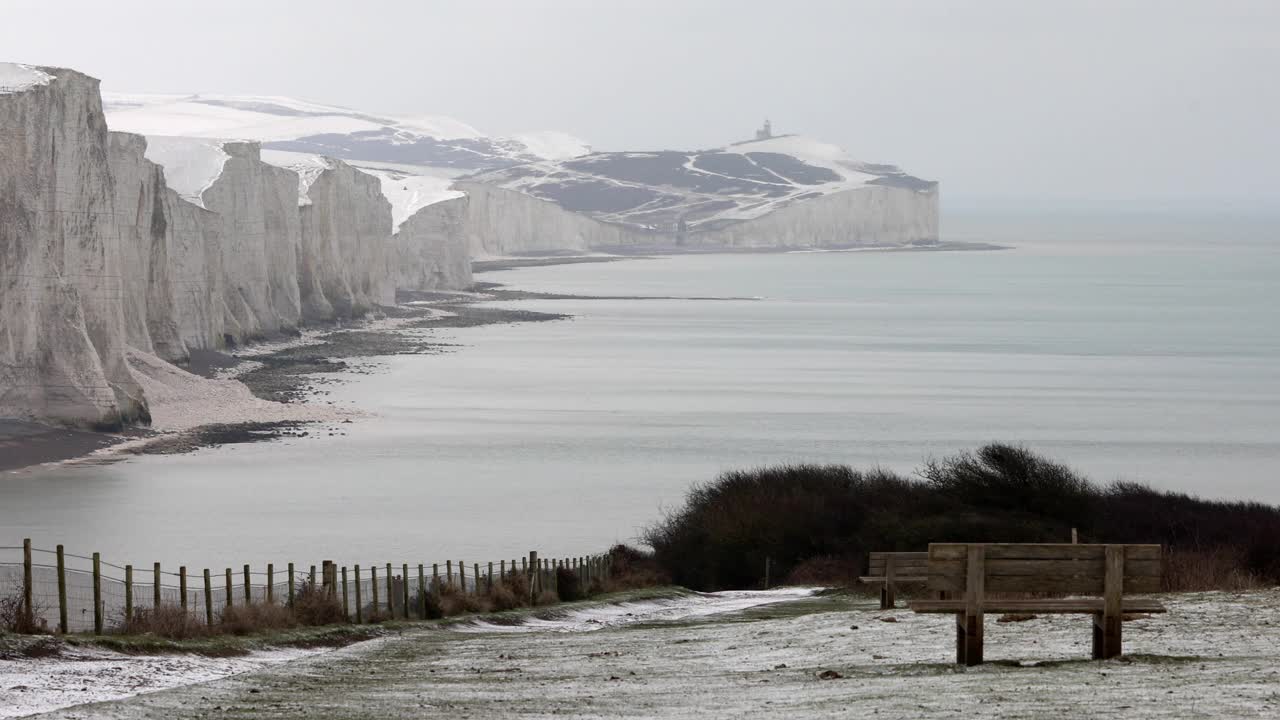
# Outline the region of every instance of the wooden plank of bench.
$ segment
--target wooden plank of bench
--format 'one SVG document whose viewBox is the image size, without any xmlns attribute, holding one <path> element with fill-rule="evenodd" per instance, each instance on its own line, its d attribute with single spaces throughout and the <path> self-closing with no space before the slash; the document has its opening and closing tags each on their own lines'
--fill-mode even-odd
<svg viewBox="0 0 1280 720">
<path fill-rule="evenodd" d="M 1067 599 L 1039 599 L 1019 600 L 989 599 L 985 601 L 983 608 L 985 612 L 998 613 L 1075 614 L 1101 614 L 1105 608 L 1104 598 L 1069 598 Z M 966 600 L 920 600 L 910 602 L 909 607 L 913 612 L 929 614 L 934 613 L 957 613 L 966 611 Z M 1136 613 L 1153 614 L 1164 613 L 1168 611 L 1158 600 L 1147 598 L 1124 598 L 1122 604 L 1122 612 L 1128 614 Z"/>
<path fill-rule="evenodd" d="M 1002 576 L 989 576 L 985 577 L 987 589 L 991 592 L 1035 592 L 1073 594 L 1101 593 L 1104 589 L 1104 578 L 1084 575 Z M 1123 578 L 1123 592 L 1127 594 L 1155 593 L 1161 591 L 1161 579 L 1157 576 Z M 965 578 L 948 575 L 936 575 L 930 574 L 927 582 L 930 590 L 963 593 L 966 589 Z"/>
<path fill-rule="evenodd" d="M 987 560 L 1087 559 L 1094 558 L 1101 560 L 1105 553 L 1103 544 L 1080 544 L 991 543 L 985 544 Z M 930 561 L 945 560 L 965 560 L 967 543 L 931 543 L 929 553 Z M 1126 561 L 1143 560 L 1161 560 L 1161 546 L 1154 544 L 1124 544 Z"/>
<path fill-rule="evenodd" d="M 927 575 L 919 575 L 917 576 L 895 576 L 895 582 L 909 582 L 922 583 L 928 580 Z M 861 582 L 869 584 L 877 584 L 886 582 L 886 578 L 882 576 L 862 576 L 857 579 Z"/>
</svg>

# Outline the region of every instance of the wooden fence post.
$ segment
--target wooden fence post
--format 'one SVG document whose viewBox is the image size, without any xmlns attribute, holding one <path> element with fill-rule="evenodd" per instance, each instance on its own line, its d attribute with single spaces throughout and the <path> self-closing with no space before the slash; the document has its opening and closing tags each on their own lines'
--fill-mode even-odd
<svg viewBox="0 0 1280 720">
<path fill-rule="evenodd" d="M 350 613 L 348 593 L 348 575 L 346 566 L 342 566 L 341 571 L 342 593 L 342 601 L 344 621 L 350 622 Z"/>
<path fill-rule="evenodd" d="M 438 563 L 433 563 L 432 584 L 432 593 L 438 597 L 441 588 L 440 584 L 439 571 Z"/>
<path fill-rule="evenodd" d="M 315 564 L 310 566 L 309 580 L 312 590 L 316 588 L 317 579 L 316 578 L 316 568 Z"/>
<path fill-rule="evenodd" d="M 321 586 L 323 593 L 326 597 L 333 595 L 336 596 L 336 592 L 333 586 L 333 580 L 337 578 L 331 578 L 331 561 L 323 560 L 321 567 Z"/>
<path fill-rule="evenodd" d="M 251 578 L 250 565 L 247 564 L 243 566 L 244 598 L 246 606 L 250 605 L 252 602 L 251 589 Z"/>
<path fill-rule="evenodd" d="M 354 591 L 355 613 L 356 623 L 359 624 L 363 623 L 361 592 L 361 578 L 360 567 L 358 564 L 353 566 L 354 582 Z"/>
<path fill-rule="evenodd" d="M 133 618 L 134 591 L 133 582 L 133 565 L 125 565 L 125 613 L 124 617 L 126 625 L 132 622 Z"/>
<path fill-rule="evenodd" d="M 212 627 L 213 623 L 212 594 L 212 584 L 210 571 L 207 567 L 203 572 L 204 588 L 204 598 L 206 613 L 206 620 L 207 626 Z"/>
<path fill-rule="evenodd" d="M 506 560 L 501 560 L 499 564 L 499 582 L 505 585 L 506 581 Z"/>
<path fill-rule="evenodd" d="M 267 567 L 266 602 L 272 605 L 274 598 L 274 594 L 273 589 L 274 579 L 273 564 L 268 562 Z"/>
<path fill-rule="evenodd" d="M 187 573 L 186 566 L 180 566 L 179 570 L 180 598 L 180 603 L 181 609 L 185 612 L 188 606 L 187 587 Z"/>
<path fill-rule="evenodd" d="M 446 560 L 446 564 L 445 583 L 448 587 L 453 588 L 453 583 L 452 560 Z"/>
<path fill-rule="evenodd" d="M 370 570 L 372 593 L 372 606 L 374 618 L 376 617 L 379 610 L 378 584 L 377 579 L 377 565 L 371 565 Z"/>
<path fill-rule="evenodd" d="M 30 629 L 34 624 L 33 584 L 34 586 L 33 573 L 32 546 L 30 538 L 25 538 L 23 542 L 23 595 L 22 616 Z"/>
<path fill-rule="evenodd" d="M 480 594 L 480 567 L 478 563 L 473 563 L 473 594 L 478 595 Z"/>
<path fill-rule="evenodd" d="M 458 564 L 459 590 L 465 595 L 467 591 L 467 588 L 465 574 L 465 562 L 460 560 Z"/>
<path fill-rule="evenodd" d="M 225 568 L 225 607 L 233 607 L 233 585 L 232 572 L 231 568 Z"/>
<path fill-rule="evenodd" d="M 68 613 L 66 579 L 64 551 L 64 546 L 60 544 L 56 546 L 57 560 L 58 589 L 59 601 L 59 629 L 62 634 L 68 634 Z"/>
<path fill-rule="evenodd" d="M 287 581 L 288 585 L 287 598 L 288 606 L 292 608 L 294 606 L 295 598 L 295 568 L 294 563 L 290 562 L 287 567 Z"/>
<path fill-rule="evenodd" d="M 161 563 L 155 562 L 153 566 L 153 610 L 160 607 L 162 603 L 161 584 Z"/>
<path fill-rule="evenodd" d="M 409 619 L 410 615 L 409 590 L 409 565 L 405 562 L 402 569 L 403 615 L 404 619 Z"/>
<path fill-rule="evenodd" d="M 487 588 L 488 592 L 492 593 L 494 585 L 494 570 L 493 563 L 489 561 L 488 565 Z"/>
<path fill-rule="evenodd" d="M 103 611 L 101 593 L 101 577 L 100 554 L 96 552 L 92 556 L 93 591 L 94 613 L 94 629 L 95 635 L 101 635 L 103 631 Z"/>
<path fill-rule="evenodd" d="M 530 551 L 528 558 L 528 567 L 530 599 L 530 605 L 536 605 L 536 601 L 538 596 L 538 573 L 536 569 L 538 565 L 537 551 Z"/>
<path fill-rule="evenodd" d="M 393 583 L 393 571 L 391 562 L 386 564 L 386 580 L 387 602 L 387 608 L 389 619 L 395 620 L 394 603 L 395 597 Z"/>
<path fill-rule="evenodd" d="M 426 590 L 425 571 L 424 564 L 419 564 L 418 568 L 419 584 L 418 582 L 419 594 L 419 605 L 420 619 L 425 620 L 427 615 L 426 597 Z"/>
</svg>

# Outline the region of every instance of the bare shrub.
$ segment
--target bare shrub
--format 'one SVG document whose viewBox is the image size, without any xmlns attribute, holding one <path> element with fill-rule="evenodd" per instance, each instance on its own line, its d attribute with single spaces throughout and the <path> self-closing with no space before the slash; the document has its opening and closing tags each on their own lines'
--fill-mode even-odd
<svg viewBox="0 0 1280 720">
<path fill-rule="evenodd" d="M 121 634 L 135 635 L 149 634 L 174 640 L 181 640 L 206 637 L 214 633 L 203 620 L 199 620 L 178 605 L 162 605 L 151 609 L 135 609 L 132 617 L 126 619 L 118 630 Z"/>
<path fill-rule="evenodd" d="M 623 544 L 618 544 L 609 550 L 611 568 L 603 589 L 612 592 L 642 588 L 664 586 L 672 584 L 671 577 L 658 562 L 655 555 Z"/>
<path fill-rule="evenodd" d="M 292 612 L 299 624 L 306 626 L 318 626 L 345 623 L 346 618 L 341 601 L 336 595 L 312 583 L 308 582 L 303 584 L 295 596 Z"/>
<path fill-rule="evenodd" d="M 806 559 L 797 564 L 782 580 L 782 584 L 797 585 L 821 585 L 851 587 L 870 587 L 857 582 L 862 560 L 845 556 L 826 555 Z"/>
<path fill-rule="evenodd" d="M 555 591 L 548 589 L 544 589 L 538 596 L 537 601 L 537 605 L 541 606 L 552 605 L 556 604 L 560 602 L 560 598 Z"/>
<path fill-rule="evenodd" d="M 454 586 L 450 585 L 442 589 L 439 595 L 439 600 L 443 616 L 450 617 L 463 614 L 485 612 L 490 608 L 485 597 L 467 593 Z"/>
<path fill-rule="evenodd" d="M 493 611 L 505 611 L 523 607 L 527 602 L 527 594 L 517 594 L 513 588 L 504 584 L 497 584 L 487 593 L 490 606 Z"/>
<path fill-rule="evenodd" d="M 46 634 L 50 632 L 44 617 L 48 609 L 37 600 L 33 600 L 33 605 L 28 612 L 25 606 L 22 590 L 18 590 L 7 596 L 0 597 L 0 630 L 23 634 Z"/>
<path fill-rule="evenodd" d="M 1163 589 L 1167 591 L 1244 590 L 1256 589 L 1265 585 L 1260 578 L 1248 570 L 1244 551 L 1235 548 L 1219 547 L 1209 550 L 1190 550 L 1170 549 L 1164 554 Z"/>
<path fill-rule="evenodd" d="M 236 605 L 224 608 L 219 617 L 218 631 L 234 635 L 244 635 L 271 630 L 280 630 L 293 628 L 299 623 L 295 615 L 286 607 L 272 603 L 253 603 L 245 605 Z"/>
</svg>

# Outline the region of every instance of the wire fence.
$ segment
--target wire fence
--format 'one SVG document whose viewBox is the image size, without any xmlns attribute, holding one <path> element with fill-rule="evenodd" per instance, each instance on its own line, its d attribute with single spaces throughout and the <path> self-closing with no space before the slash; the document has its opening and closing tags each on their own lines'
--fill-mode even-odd
<svg viewBox="0 0 1280 720">
<path fill-rule="evenodd" d="M 518 584 L 529 591 L 531 604 L 546 590 L 558 591 L 558 569 L 569 570 L 588 585 L 606 580 L 611 568 L 608 553 L 570 558 L 540 559 L 535 551 L 525 557 L 479 563 L 448 560 L 442 563 L 394 563 L 340 566 L 325 560 L 318 565 L 294 565 L 208 569 L 191 572 L 185 567 L 163 569 L 158 562 L 148 567 L 109 563 L 95 553 L 89 556 L 32 547 L 28 539 L 22 546 L 0 546 L 0 603 L 22 614 L 34 628 L 65 633 L 122 631 L 131 619 L 160 607 L 181 609 L 196 620 L 214 625 L 227 607 L 266 603 L 290 606 L 302 592 L 322 591 L 340 602 L 348 622 L 425 618 L 428 595 L 449 592 L 475 595 L 491 593 L 497 586 Z"/>
</svg>

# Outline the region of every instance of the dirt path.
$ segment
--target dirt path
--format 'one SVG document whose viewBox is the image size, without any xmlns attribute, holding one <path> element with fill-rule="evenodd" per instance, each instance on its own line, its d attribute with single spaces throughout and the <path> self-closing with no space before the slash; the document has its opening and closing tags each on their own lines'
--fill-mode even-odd
<svg viewBox="0 0 1280 720">
<path fill-rule="evenodd" d="M 520 626 L 475 624 L 447 630 L 423 628 L 319 656 L 203 684 L 61 711 L 51 718 L 514 718 L 518 717 L 789 718 L 872 716 L 887 718 L 956 717 L 961 718 L 1116 717 L 1243 718 L 1280 716 L 1280 590 L 1239 594 L 1209 593 L 1166 598 L 1172 613 L 1126 623 L 1126 659 L 1098 663 L 1089 660 L 1088 618 L 1059 616 L 1014 623 L 987 622 L 987 666 L 965 670 L 947 663 L 954 649 L 950 618 L 880 611 L 864 599 L 775 595 L 759 606 L 760 593 L 689 597 L 573 611 Z M 820 680 L 823 671 L 835 671 L 841 678 Z"/>
</svg>

